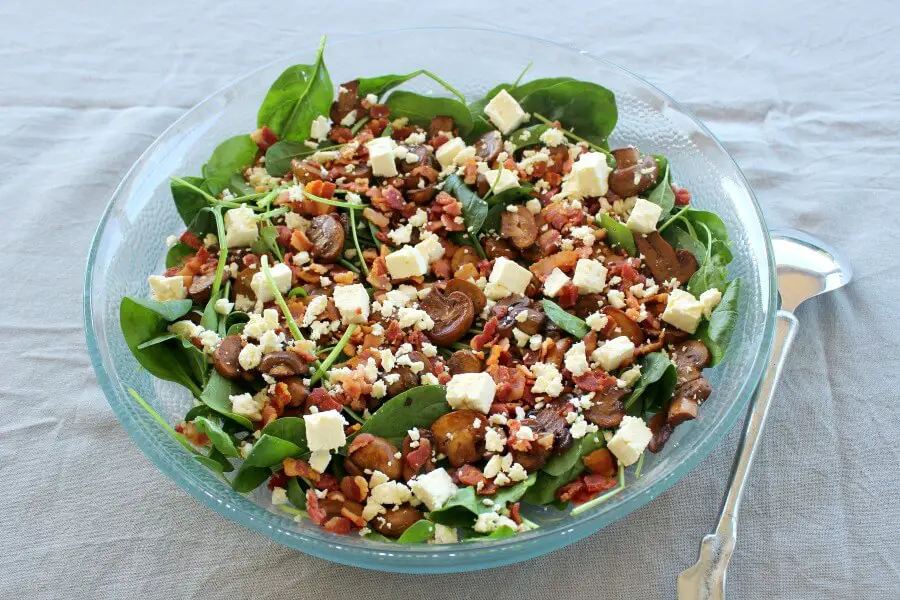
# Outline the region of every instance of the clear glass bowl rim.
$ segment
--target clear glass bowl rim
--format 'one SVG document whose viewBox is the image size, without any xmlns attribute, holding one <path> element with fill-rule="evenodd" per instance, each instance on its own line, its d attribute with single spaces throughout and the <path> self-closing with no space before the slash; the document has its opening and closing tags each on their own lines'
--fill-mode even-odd
<svg viewBox="0 0 900 600">
<path fill-rule="evenodd" d="M 189 494 L 225 517 L 273 539 L 284 545 L 321 558 L 348 565 L 390 572 L 431 573 L 468 571 L 496 567 L 533 558 L 578 541 L 645 505 L 671 487 L 709 455 L 744 412 L 763 374 L 772 347 L 777 301 L 774 257 L 769 233 L 755 194 L 737 164 L 713 133 L 689 110 L 654 85 L 628 70 L 576 47 L 529 35 L 492 28 L 462 27 L 419 27 L 375 31 L 353 35 L 341 35 L 329 45 L 357 42 L 378 35 L 448 31 L 497 34 L 550 45 L 581 55 L 628 76 L 667 100 L 671 106 L 689 119 L 731 162 L 751 201 L 765 241 L 766 268 L 761 270 L 761 277 L 768 277 L 767 319 L 760 349 L 738 394 L 723 419 L 689 450 L 678 465 L 642 492 L 611 510 L 589 512 L 569 521 L 563 529 L 541 529 L 508 539 L 476 544 L 402 546 L 394 544 L 369 544 L 365 546 L 342 542 L 347 539 L 329 534 L 321 537 L 273 526 L 245 514 L 240 507 L 216 498 L 213 490 L 169 467 L 142 428 L 112 399 L 125 395 L 114 386 L 113 378 L 103 363 L 92 315 L 93 273 L 100 240 L 115 203 L 126 183 L 154 153 L 162 140 L 181 123 L 216 97 L 259 72 L 293 57 L 308 56 L 310 47 L 280 57 L 241 76 L 204 98 L 171 125 L 145 150 L 128 171 L 112 195 L 92 239 L 85 274 L 83 313 L 88 351 L 101 388 L 115 414 L 138 447 L 168 477 Z"/>
</svg>

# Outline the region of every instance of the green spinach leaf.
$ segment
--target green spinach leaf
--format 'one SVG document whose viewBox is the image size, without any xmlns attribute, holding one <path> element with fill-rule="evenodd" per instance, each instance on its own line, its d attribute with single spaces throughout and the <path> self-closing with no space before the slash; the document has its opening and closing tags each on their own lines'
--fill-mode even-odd
<svg viewBox="0 0 900 600">
<path fill-rule="evenodd" d="M 616 125 L 618 113 L 614 95 L 612 91 L 593 83 L 565 78 L 537 79 L 517 87 L 510 92 L 526 112 L 540 114 L 552 121 L 557 120 L 567 129 L 572 130 L 580 136 L 601 147 L 607 147 L 607 139 Z"/>
<path fill-rule="evenodd" d="M 599 223 L 607 233 L 606 242 L 612 246 L 617 246 L 623 249 L 631 256 L 636 256 L 637 250 L 632 232 L 624 224 L 620 223 L 606 213 L 599 213 Z"/>
<path fill-rule="evenodd" d="M 295 477 L 289 477 L 286 490 L 289 502 L 298 509 L 305 510 L 307 502 L 306 498 L 306 494 L 300 485 L 299 478 Z"/>
<path fill-rule="evenodd" d="M 486 220 L 489 208 L 488 204 L 464 183 L 463 179 L 456 174 L 452 174 L 446 179 L 442 189 L 460 202 L 462 206 L 462 210 L 468 232 L 473 235 L 477 235 L 482 229 Z"/>
<path fill-rule="evenodd" d="M 640 362 L 641 368 L 641 377 L 635 386 L 624 404 L 626 411 L 634 407 L 640 408 L 642 406 L 636 404 L 641 397 L 647 392 L 648 388 L 662 379 L 668 373 L 670 376 L 675 374 L 675 367 L 671 360 L 665 356 L 662 352 L 656 352 L 645 355 Z"/>
<path fill-rule="evenodd" d="M 197 232 L 191 227 L 201 210 L 208 208 L 209 204 L 207 198 L 197 191 L 173 179 L 170 183 L 170 190 L 172 194 L 176 209 L 183 222 L 192 231 Z M 180 179 L 206 192 L 210 192 L 203 178 L 187 176 Z"/>
<path fill-rule="evenodd" d="M 308 452 L 307 442 L 304 419 L 297 417 L 281 417 L 266 425 L 263 430 L 263 434 L 289 441 L 299 447 L 304 453 Z"/>
<path fill-rule="evenodd" d="M 369 419 L 364 422 L 357 434 L 367 433 L 384 438 L 399 447 L 408 430 L 414 428 L 428 428 L 440 417 L 450 412 L 450 408 L 446 400 L 446 391 L 444 386 L 432 385 L 430 386 L 418 386 L 396 396 L 381 406 Z"/>
<path fill-rule="evenodd" d="M 240 458 L 240 454 L 236 447 L 232 438 L 215 422 L 203 416 L 199 416 L 192 420 L 198 431 L 207 435 L 215 448 L 224 456 L 228 458 Z"/>
<path fill-rule="evenodd" d="M 489 206 L 500 204 L 506 205 L 523 201 L 526 201 L 532 197 L 531 194 L 534 190 L 533 186 L 529 184 L 524 184 L 490 196 L 486 201 Z"/>
<path fill-rule="evenodd" d="M 432 521 L 449 526 L 458 527 L 471 526 L 480 514 L 493 511 L 496 506 L 504 506 L 518 501 L 535 482 L 537 478 L 536 474 L 532 472 L 527 479 L 510 486 L 501 488 L 494 496 L 478 496 L 474 487 L 469 486 L 462 488 L 440 508 L 430 513 L 429 517 Z M 485 506 L 482 500 L 489 497 L 495 503 L 491 506 Z"/>
<path fill-rule="evenodd" d="M 601 434 L 597 433 L 593 434 L 588 434 L 581 438 L 574 441 L 571 447 L 566 451 L 551 458 L 542 469 L 542 471 L 552 476 L 561 476 L 571 472 L 573 468 L 580 462 L 582 457 L 592 452 L 597 449 L 605 446 L 605 440 Z"/>
<path fill-rule="evenodd" d="M 286 175 L 291 169 L 291 163 L 294 158 L 305 158 L 314 154 L 317 150 L 309 147 L 301 142 L 287 140 L 277 142 L 268 148 L 265 155 L 266 159 L 265 164 L 267 170 L 270 175 L 280 177 Z"/>
<path fill-rule="evenodd" d="M 182 242 L 178 242 L 167 251 L 165 262 L 166 269 L 181 265 L 186 257 L 193 254 L 197 251 L 190 246 Z"/>
<path fill-rule="evenodd" d="M 298 457 L 304 453 L 302 448 L 291 442 L 268 434 L 263 434 L 254 444 L 244 463 L 245 466 L 266 467 L 272 467 L 281 464 L 285 458 Z"/>
<path fill-rule="evenodd" d="M 452 98 L 427 96 L 403 90 L 395 90 L 387 99 L 386 104 L 390 109 L 391 115 L 394 119 L 405 117 L 412 123 L 427 128 L 430 124 L 432 119 L 437 116 L 449 116 L 453 118 L 460 136 L 465 136 L 473 129 L 473 121 L 468 109 L 461 101 Z"/>
<path fill-rule="evenodd" d="M 235 383 L 228 379 L 223 377 L 218 372 L 213 371 L 206 386 L 199 395 L 199 400 L 204 404 L 221 415 L 228 418 L 249 430 L 253 431 L 253 423 L 245 417 L 232 412 L 232 406 L 229 396 L 241 394 L 245 392 Z"/>
<path fill-rule="evenodd" d="M 522 128 L 512 133 L 509 137 L 507 141 L 513 145 L 515 151 L 524 148 L 541 144 L 540 137 L 550 126 L 546 124 L 539 124 Z"/>
<path fill-rule="evenodd" d="M 271 474 L 271 470 L 265 467 L 251 466 L 245 462 L 239 468 L 231 484 L 233 489 L 240 493 L 247 493 L 257 488 L 268 479 Z"/>
<path fill-rule="evenodd" d="M 590 331 L 590 327 L 583 320 L 576 316 L 569 313 L 552 301 L 545 298 L 542 302 L 545 313 L 553 322 L 561 328 L 579 339 L 583 338 Z"/>
<path fill-rule="evenodd" d="M 671 212 L 674 206 L 675 196 L 670 183 L 670 178 L 669 167 L 667 166 L 663 177 L 649 193 L 647 200 L 661 207 L 662 209 L 659 220 L 664 220 Z"/>
<path fill-rule="evenodd" d="M 205 183 L 213 196 L 217 196 L 223 191 L 230 186 L 233 176 L 251 164 L 254 160 L 258 151 L 258 147 L 248 134 L 242 134 L 227 139 L 218 145 L 210 158 L 203 168 Z"/>
<path fill-rule="evenodd" d="M 711 354 L 710 367 L 717 365 L 723 360 L 729 343 L 737 323 L 738 317 L 738 303 L 740 294 L 741 278 L 736 278 L 726 288 L 719 304 L 713 311 L 709 320 L 702 323 L 698 329 L 696 337 L 707 345 Z"/>
<path fill-rule="evenodd" d="M 422 519 L 413 524 L 397 538 L 397 542 L 403 544 L 412 544 L 423 543 L 430 539 L 434 536 L 435 526 L 430 520 Z"/>
</svg>

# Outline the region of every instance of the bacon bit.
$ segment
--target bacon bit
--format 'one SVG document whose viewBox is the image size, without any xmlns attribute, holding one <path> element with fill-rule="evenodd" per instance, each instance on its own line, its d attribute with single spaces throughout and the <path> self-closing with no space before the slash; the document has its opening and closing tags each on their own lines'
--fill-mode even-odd
<svg viewBox="0 0 900 600">
<path fill-rule="evenodd" d="M 389 113 L 389 107 L 385 104 L 373 104 L 369 109 L 369 114 L 370 118 L 375 119 L 382 119 L 388 117 Z"/>
<path fill-rule="evenodd" d="M 649 342 L 637 347 L 634 351 L 634 356 L 640 356 L 661 350 L 664 345 L 664 336 L 661 335 L 655 342 Z"/>
<path fill-rule="evenodd" d="M 305 460 L 294 458 L 285 458 L 283 461 L 283 471 L 286 476 L 291 477 L 301 477 L 315 481 L 319 479 L 320 474 L 312 469 L 310 465 Z"/>
<path fill-rule="evenodd" d="M 328 137 L 339 144 L 344 144 L 350 142 L 353 138 L 352 132 L 348 127 L 336 126 L 331 129 Z"/>
<path fill-rule="evenodd" d="M 674 192 L 675 196 L 675 206 L 685 206 L 691 203 L 691 195 L 690 191 L 684 188 L 675 188 Z"/>
<path fill-rule="evenodd" d="M 479 351 L 484 347 L 494 338 L 499 324 L 497 317 L 493 317 L 486 322 L 482 333 L 473 337 L 470 343 L 470 345 L 474 351 Z"/>
<path fill-rule="evenodd" d="M 585 488 L 589 493 L 594 494 L 612 489 L 617 485 L 617 478 L 614 476 L 609 476 L 593 473 L 584 476 Z"/>
<path fill-rule="evenodd" d="M 275 487 L 285 488 L 287 484 L 287 475 L 282 471 L 280 470 L 274 473 L 273 473 L 268 482 L 267 486 L 270 491 L 274 490 Z"/>
<path fill-rule="evenodd" d="M 543 258 L 536 263 L 530 266 L 530 270 L 543 282 L 556 267 L 565 272 L 573 270 L 580 256 L 578 252 L 573 251 L 563 251 Z"/>
<path fill-rule="evenodd" d="M 614 477 L 617 471 L 617 460 L 608 448 L 600 448 L 583 457 L 583 461 L 588 470 L 592 473 L 598 474 L 607 477 Z"/>
<path fill-rule="evenodd" d="M 320 507 L 318 501 L 318 497 L 313 489 L 309 489 L 306 494 L 307 502 L 306 509 L 311 521 L 315 524 L 320 526 L 324 524 L 327 518 L 327 514 L 325 510 Z"/>
<path fill-rule="evenodd" d="M 339 489 L 339 485 L 337 479 L 333 476 L 324 472 L 315 483 L 318 490 L 326 490 L 330 492 L 337 492 Z"/>
<path fill-rule="evenodd" d="M 572 307 L 577 303 L 579 294 L 576 286 L 569 280 L 561 289 L 558 298 L 558 302 L 561 307 L 566 308 Z"/>
<path fill-rule="evenodd" d="M 332 278 L 334 282 L 339 284 L 346 285 L 352 284 L 355 280 L 355 274 L 350 271 L 343 271 L 345 272 L 336 273 L 332 274 Z"/>
<path fill-rule="evenodd" d="M 276 225 L 276 229 L 278 233 L 277 239 L 277 243 L 283 247 L 289 248 L 291 243 L 292 233 L 293 230 L 286 226 Z"/>
<path fill-rule="evenodd" d="M 352 476 L 348 475 L 343 478 L 340 483 L 340 489 L 344 496 L 349 500 L 362 503 L 367 497 L 369 489 L 368 483 L 364 477 L 360 476 Z"/>
<path fill-rule="evenodd" d="M 345 506 L 340 509 L 340 514 L 358 528 L 362 528 L 366 525 L 366 521 L 362 517 L 361 515 L 355 513 Z"/>
<path fill-rule="evenodd" d="M 352 528 L 352 523 L 347 517 L 332 517 L 322 525 L 323 529 L 332 533 L 343 535 L 349 534 Z"/>
<path fill-rule="evenodd" d="M 500 344 L 496 344 L 491 347 L 490 353 L 486 362 L 486 364 L 489 368 L 499 366 L 500 359 L 503 349 Z M 503 340 L 507 341 L 508 344 L 508 340 Z"/>
<path fill-rule="evenodd" d="M 203 248 L 203 244 L 197 235 L 190 231 L 186 231 L 180 236 L 179 241 L 185 244 L 196 250 Z"/>
<path fill-rule="evenodd" d="M 255 424 L 256 429 L 260 429 L 264 427 L 273 421 L 278 418 L 278 414 L 275 408 L 270 404 L 266 404 L 263 408 L 261 412 L 262 419 Z"/>
<path fill-rule="evenodd" d="M 578 493 L 584 490 L 585 485 L 582 479 L 579 478 L 559 488 L 556 493 L 556 498 L 563 502 L 568 502 Z"/>
<path fill-rule="evenodd" d="M 347 454 L 348 456 L 352 454 L 358 450 L 368 445 L 373 442 L 376 438 L 371 434 L 367 433 L 363 433 L 353 439 L 347 450 Z"/>
<path fill-rule="evenodd" d="M 278 142 L 278 138 L 274 131 L 267 126 L 264 126 L 256 130 L 250 134 L 251 138 L 261 151 L 265 152 L 269 147 Z"/>
<path fill-rule="evenodd" d="M 367 280 L 373 287 L 379 290 L 391 290 L 391 282 L 387 272 L 386 262 L 383 257 L 377 257 L 372 263 Z"/>
<path fill-rule="evenodd" d="M 476 279 L 479 277 L 479 273 L 477 267 L 471 263 L 465 263 L 459 267 L 454 275 L 455 278 L 463 279 L 465 280 L 470 279 Z"/>
<path fill-rule="evenodd" d="M 430 145 L 432 146 L 435 151 L 441 146 L 445 143 L 449 141 L 449 138 L 445 135 L 438 135 L 433 137 L 430 141 Z"/>
<path fill-rule="evenodd" d="M 435 201 L 436 206 L 439 207 L 441 212 L 453 217 L 462 216 L 462 206 L 460 202 L 448 193 L 442 191 L 437 194 Z"/>
<path fill-rule="evenodd" d="M 257 268 L 259 265 L 259 259 L 256 255 L 252 254 L 245 254 L 242 258 L 242 262 L 245 267 L 252 268 Z"/>
<path fill-rule="evenodd" d="M 396 320 L 392 320 L 389 325 L 385 333 L 385 338 L 388 343 L 392 345 L 396 345 L 403 341 L 404 333 L 398 322 Z"/>
<path fill-rule="evenodd" d="M 175 431 L 181 434 L 189 441 L 196 446 L 203 447 L 209 445 L 210 441 L 207 435 L 199 432 L 194 424 L 190 422 L 185 422 L 175 426 Z"/>
<path fill-rule="evenodd" d="M 410 451 L 405 458 L 407 466 L 412 470 L 413 474 L 418 474 L 421 469 L 428 461 L 431 457 L 432 448 L 430 440 L 422 436 L 418 447 Z"/>
<path fill-rule="evenodd" d="M 584 391 L 595 392 L 600 390 L 610 385 L 616 385 L 616 379 L 611 377 L 602 370 L 598 369 L 593 371 L 589 371 L 579 376 L 572 378 L 578 388 Z"/>
<path fill-rule="evenodd" d="M 464 171 L 464 182 L 468 185 L 473 185 L 476 183 L 478 172 L 478 168 L 477 163 L 474 158 L 470 158 L 466 160 Z"/>
<path fill-rule="evenodd" d="M 496 397 L 499 402 L 514 402 L 520 400 L 524 396 L 527 380 L 524 374 L 518 368 L 511 368 L 494 364 L 487 367 L 486 371 L 492 378 L 496 385 Z"/>
<path fill-rule="evenodd" d="M 518 525 L 522 525 L 522 519 L 520 515 L 520 508 L 521 502 L 515 502 L 510 508 L 510 518 Z"/>
<path fill-rule="evenodd" d="M 469 464 L 465 464 L 456 471 L 455 476 L 462 483 L 476 488 L 476 494 L 485 496 L 494 494 L 499 490 L 494 481 L 486 478 L 481 470 Z"/>
<path fill-rule="evenodd" d="M 390 223 L 390 219 L 384 214 L 366 206 L 363 210 L 362 216 L 365 218 L 377 227 L 383 228 L 384 227 L 388 227 Z"/>
<path fill-rule="evenodd" d="M 549 229 L 546 231 L 541 233 L 537 242 L 543 256 L 548 256 L 557 252 L 560 250 L 560 242 L 561 236 L 560 232 L 555 229 Z"/>
<path fill-rule="evenodd" d="M 310 194 L 327 199 L 332 199 L 336 187 L 334 183 L 320 180 L 312 181 L 306 184 L 305 191 Z"/>
<path fill-rule="evenodd" d="M 451 279 L 451 263 L 446 259 L 440 259 L 436 261 L 431 265 L 433 273 L 437 278 L 442 279 Z"/>
</svg>

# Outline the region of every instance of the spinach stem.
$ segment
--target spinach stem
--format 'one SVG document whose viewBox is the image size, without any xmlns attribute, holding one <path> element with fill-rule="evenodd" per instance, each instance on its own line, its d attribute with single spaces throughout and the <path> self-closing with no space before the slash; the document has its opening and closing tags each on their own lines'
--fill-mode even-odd
<svg viewBox="0 0 900 600">
<path fill-rule="evenodd" d="M 288 326 L 295 340 L 302 340 L 306 339 L 302 335 L 281 293 L 278 289 L 271 274 L 268 263 L 268 256 L 264 254 L 261 257 L 261 269 L 280 309 L 285 317 Z"/>
<path fill-rule="evenodd" d="M 485 260 L 487 259 L 486 254 L 483 249 L 476 235 L 470 232 L 466 232 L 474 248 L 481 259 Z"/>
<path fill-rule="evenodd" d="M 358 238 L 357 225 L 355 215 L 355 211 L 349 211 L 350 226 L 354 244 L 362 271 L 367 278 L 369 274 Z"/>
<path fill-rule="evenodd" d="M 312 194 L 304 190 L 303 192 L 304 196 L 313 201 L 329 205 L 352 210 L 361 210 L 365 207 L 360 204 L 355 204 L 323 198 Z"/>
<path fill-rule="evenodd" d="M 333 364 L 348 342 L 353 333 L 357 328 L 356 324 L 350 324 L 338 343 L 319 367 L 311 379 L 311 385 L 315 384 L 319 380 L 320 380 L 327 370 Z"/>
<path fill-rule="evenodd" d="M 513 89 L 517 87 L 529 69 L 533 66 L 533 62 L 529 61 L 525 67 L 521 72 L 515 81 L 512 86 Z"/>
<path fill-rule="evenodd" d="M 192 453 L 196 453 L 196 451 L 188 441 L 180 434 L 153 409 L 133 388 L 129 388 L 128 392 L 143 409 L 147 412 L 149 416 L 155 420 L 183 446 Z"/>
<path fill-rule="evenodd" d="M 264 197 L 271 192 L 263 192 L 259 193 L 249 194 L 237 197 L 234 197 L 229 201 L 234 202 L 246 202 L 252 200 L 256 200 L 260 198 Z"/>
<path fill-rule="evenodd" d="M 504 170 L 504 166 L 503 163 L 500 163 L 497 173 L 497 175 L 494 181 L 491 185 L 488 191 L 482 199 L 486 201 L 494 192 L 495 187 L 499 182 L 501 178 L 502 174 Z"/>
<path fill-rule="evenodd" d="M 668 227 L 672 223 L 676 220 L 680 218 L 683 213 L 687 211 L 691 207 L 688 205 L 686 205 L 678 212 L 665 221 L 658 229 L 659 234 Z"/>
<path fill-rule="evenodd" d="M 298 286 L 294 288 L 288 293 L 288 297 L 306 297 L 309 295 L 303 287 Z"/>
<path fill-rule="evenodd" d="M 565 136 L 577 141 L 585 143 L 591 148 L 595 150 L 603 153 L 610 159 L 615 160 L 609 151 L 601 147 L 596 145 L 568 130 L 563 127 L 561 130 Z M 538 113 L 532 113 L 535 118 L 546 124 L 551 124 L 551 121 Z M 609 166 L 615 167 L 615 163 Z"/>
<path fill-rule="evenodd" d="M 266 220 L 285 214 L 290 211 L 289 207 L 280 207 L 280 208 L 268 211 L 262 214 L 256 215 L 256 218 L 261 219 L 266 219 Z"/>
<path fill-rule="evenodd" d="M 441 85 L 446 89 L 456 96 L 463 104 L 466 104 L 466 100 L 463 94 L 462 94 L 451 85 L 447 82 L 435 74 L 427 70 L 424 69 L 419 72 L 430 78 Z"/>
<path fill-rule="evenodd" d="M 226 240 L 226 234 L 223 219 L 220 208 L 216 206 L 213 210 L 216 226 L 219 248 L 218 262 L 211 292 L 211 298 L 217 298 L 220 288 L 226 262 L 228 251 Z"/>
<path fill-rule="evenodd" d="M 359 268 L 355 265 L 344 259 L 340 259 L 336 262 L 341 265 L 357 274 L 357 276 L 360 272 Z"/>
<path fill-rule="evenodd" d="M 348 406 L 343 406 L 343 410 L 359 423 L 362 424 L 364 423 L 364 419 L 357 413 Z"/>
<path fill-rule="evenodd" d="M 357 132 L 371 119 L 367 116 L 361 119 L 355 123 L 351 129 L 351 134 L 356 135 Z"/>
<path fill-rule="evenodd" d="M 638 460 L 634 474 L 635 479 L 640 478 L 643 465 L 646 454 L 646 452 L 642 452 Z"/>
<path fill-rule="evenodd" d="M 369 229 L 371 233 L 376 248 L 380 251 L 382 247 L 382 243 L 376 235 L 377 231 L 375 226 L 372 222 L 367 219 L 366 221 Z"/>
</svg>

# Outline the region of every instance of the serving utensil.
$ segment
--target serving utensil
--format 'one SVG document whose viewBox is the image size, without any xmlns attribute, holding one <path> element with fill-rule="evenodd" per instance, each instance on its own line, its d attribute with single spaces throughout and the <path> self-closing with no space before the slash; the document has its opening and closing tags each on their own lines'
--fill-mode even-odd
<svg viewBox="0 0 900 600">
<path fill-rule="evenodd" d="M 773 350 L 766 373 L 760 385 L 756 399 L 751 403 L 716 530 L 702 539 L 697 563 L 677 576 L 677 600 L 724 600 L 725 592 L 726 570 L 736 542 L 738 511 L 742 493 L 749 476 L 749 472 L 784 363 L 799 324 L 793 313 L 804 301 L 821 294 L 835 290 L 849 283 L 852 277 L 852 267 L 839 253 L 817 238 L 797 230 L 785 230 L 772 233 L 781 308 L 778 312 Z"/>
</svg>

